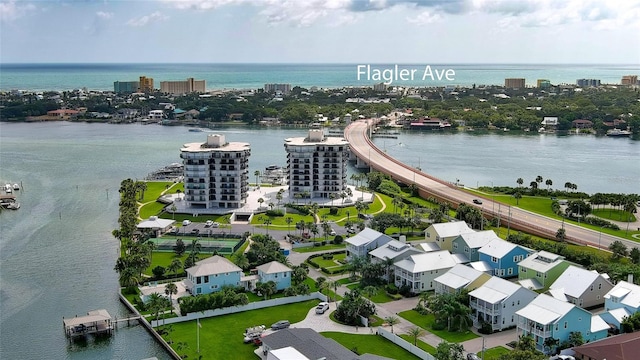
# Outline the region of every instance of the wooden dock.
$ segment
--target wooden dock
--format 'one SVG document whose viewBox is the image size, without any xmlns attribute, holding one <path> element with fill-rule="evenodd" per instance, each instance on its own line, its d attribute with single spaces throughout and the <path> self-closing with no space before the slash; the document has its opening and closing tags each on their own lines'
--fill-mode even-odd
<svg viewBox="0 0 640 360">
<path fill-rule="evenodd" d="M 91 335 L 111 335 L 114 328 L 114 325 L 110 314 L 104 309 L 89 311 L 86 316 L 75 317 L 67 319 L 63 318 L 63 322 L 66 336 L 73 341 L 76 337 Z"/>
</svg>

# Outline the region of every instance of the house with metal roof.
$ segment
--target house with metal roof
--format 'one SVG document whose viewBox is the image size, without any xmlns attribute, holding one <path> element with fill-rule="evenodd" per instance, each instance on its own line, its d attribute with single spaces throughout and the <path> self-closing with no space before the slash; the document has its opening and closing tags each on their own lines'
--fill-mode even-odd
<svg viewBox="0 0 640 360">
<path fill-rule="evenodd" d="M 549 288 L 552 283 L 556 281 L 561 274 L 571 265 L 563 256 L 545 251 L 539 251 L 523 260 L 518 263 L 519 272 L 518 279 L 521 285 L 536 290 L 545 290 Z"/>
<path fill-rule="evenodd" d="M 625 318 L 634 314 L 630 312 L 625 308 L 623 306 L 622 308 L 618 308 L 607 311 L 599 314 L 603 320 L 613 328 L 620 330 L 621 329 L 621 325 Z"/>
<path fill-rule="evenodd" d="M 443 250 L 452 251 L 452 241 L 462 234 L 476 232 L 468 226 L 466 222 L 462 221 L 454 221 L 456 222 L 439 223 L 430 225 L 425 231 L 425 238 L 426 242 L 435 242 Z"/>
<path fill-rule="evenodd" d="M 192 267 L 186 269 L 187 277 L 184 281 L 185 287 L 192 295 L 208 294 L 218 291 L 225 285 L 240 286 L 241 284 L 242 269 L 227 259 L 217 255 L 199 261 Z"/>
<path fill-rule="evenodd" d="M 605 300 L 605 310 L 610 310 L 620 308 L 625 308 L 631 313 L 640 312 L 640 286 L 626 281 L 620 281 L 604 296 Z"/>
<path fill-rule="evenodd" d="M 414 244 L 415 247 L 423 251 L 424 252 L 438 251 L 442 250 L 437 243 L 433 242 L 424 242 L 420 243 Z"/>
<path fill-rule="evenodd" d="M 536 297 L 536 293 L 519 285 L 498 277 L 493 276 L 482 285 L 469 293 L 470 305 L 474 326 L 478 328 L 482 327 L 483 323 L 490 323 L 493 331 L 499 331 L 516 326 L 517 322 L 516 311 L 520 310 Z"/>
<path fill-rule="evenodd" d="M 529 256 L 534 251 L 527 248 L 498 238 L 491 241 L 485 245 L 478 249 L 479 260 L 488 264 L 493 270 L 493 275 L 504 278 L 508 278 L 518 276 L 518 263 Z"/>
<path fill-rule="evenodd" d="M 637 332 L 614 336 L 597 341 L 584 344 L 573 348 L 576 359 L 601 360 L 637 360 L 640 353 L 640 336 Z"/>
<path fill-rule="evenodd" d="M 465 255 L 469 262 L 479 261 L 479 255 L 478 250 L 493 240 L 502 240 L 497 236 L 493 230 L 488 230 L 484 231 L 481 231 L 461 234 L 452 241 L 452 248 L 451 252 Z"/>
<path fill-rule="evenodd" d="M 585 342 L 595 341 L 606 337 L 610 326 L 598 315 L 593 315 L 588 311 L 581 308 L 573 304 L 560 300 L 545 294 L 539 294 L 536 298 L 523 308 L 516 312 L 518 319 L 517 330 L 516 332 L 518 336 L 525 335 L 531 335 L 534 339 L 537 349 L 543 351 L 545 350 L 545 341 L 550 338 L 556 339 L 561 343 L 568 340 L 571 332 L 580 332 Z"/>
<path fill-rule="evenodd" d="M 410 287 L 412 293 L 418 293 L 435 289 L 434 279 L 454 267 L 457 263 L 453 256 L 446 250 L 432 252 L 412 255 L 405 259 L 394 264 L 395 285 L 399 287 L 406 286 Z"/>
<path fill-rule="evenodd" d="M 158 218 L 157 216 L 152 216 L 147 219 L 140 222 L 136 226 L 138 230 L 152 234 L 153 237 L 158 237 L 165 233 L 171 229 L 175 223 L 175 220 Z"/>
<path fill-rule="evenodd" d="M 372 250 L 386 244 L 394 239 L 371 228 L 366 228 L 352 237 L 346 239 L 345 241 L 346 245 L 347 259 L 350 259 L 354 257 L 360 257 L 367 256 L 370 250 Z"/>
<path fill-rule="evenodd" d="M 470 291 L 475 289 L 483 284 L 491 278 L 491 275 L 475 269 L 469 266 L 461 264 L 457 264 L 445 273 L 439 276 L 434 279 L 436 294 L 449 294 L 458 293 L 465 289 Z"/>
<path fill-rule="evenodd" d="M 591 308 L 603 305 L 605 301 L 604 296 L 613 288 L 613 284 L 609 281 L 609 277 L 605 274 L 599 274 L 596 270 L 590 271 L 574 265 L 570 265 L 551 285 L 547 293 L 557 299 L 569 302 L 584 308 Z"/>
<path fill-rule="evenodd" d="M 274 261 L 261 265 L 256 268 L 258 275 L 259 281 L 265 283 L 263 282 L 274 281 L 276 284 L 276 290 L 283 290 L 291 287 L 291 277 L 292 269 L 281 263 L 276 261 Z"/>
</svg>

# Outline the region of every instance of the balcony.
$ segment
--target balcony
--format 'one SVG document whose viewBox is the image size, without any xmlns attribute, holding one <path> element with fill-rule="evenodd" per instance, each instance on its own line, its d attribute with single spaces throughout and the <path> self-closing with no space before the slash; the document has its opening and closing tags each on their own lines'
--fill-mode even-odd
<svg viewBox="0 0 640 360">
<path fill-rule="evenodd" d="M 518 323 L 518 327 L 524 331 L 533 335 L 542 337 L 543 338 L 547 338 L 552 337 L 552 324 L 543 325 L 525 318 L 519 318 Z"/>
<path fill-rule="evenodd" d="M 470 308 L 479 312 L 490 315 L 500 315 L 501 313 L 501 309 L 500 304 L 493 304 L 485 302 L 480 300 L 476 301 L 471 300 L 470 303 Z"/>
</svg>

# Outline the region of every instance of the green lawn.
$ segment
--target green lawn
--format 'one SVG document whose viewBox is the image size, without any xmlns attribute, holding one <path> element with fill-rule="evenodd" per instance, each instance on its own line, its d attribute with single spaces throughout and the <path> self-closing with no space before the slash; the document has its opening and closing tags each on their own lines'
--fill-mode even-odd
<svg viewBox="0 0 640 360">
<path fill-rule="evenodd" d="M 604 219 L 609 220 L 627 222 L 636 222 L 636 217 L 628 212 L 616 209 L 593 209 L 592 212 L 593 215 Z"/>
<path fill-rule="evenodd" d="M 430 345 L 419 339 L 417 339 L 417 346 L 428 353 L 434 355 L 436 351 L 436 348 Z M 406 334 L 399 334 L 400 337 L 405 340 L 412 344 L 413 344 L 414 341 L 413 336 Z"/>
<path fill-rule="evenodd" d="M 164 252 L 154 251 L 152 257 L 151 265 L 145 270 L 144 274 L 146 275 L 153 276 L 152 269 L 158 266 L 162 266 L 166 269 L 175 258 L 179 258 L 183 264 L 185 260 L 188 256 L 188 252 L 179 257 L 173 252 Z M 201 259 L 209 256 L 200 254 L 199 257 Z M 178 276 L 181 276 L 183 272 L 182 271 L 178 273 Z"/>
<path fill-rule="evenodd" d="M 330 260 L 326 260 L 321 257 L 323 256 L 320 256 L 313 258 L 313 261 L 319 265 L 321 267 L 323 267 L 327 268 L 340 266 L 344 265 L 338 262 L 340 260 L 344 260 L 346 257 L 346 252 L 344 253 L 335 255 L 334 254 L 332 259 Z"/>
<path fill-rule="evenodd" d="M 139 202 L 146 203 L 144 202 L 155 201 L 159 197 L 160 197 L 162 192 L 166 190 L 167 186 L 172 187 L 174 184 L 173 182 L 155 181 L 146 181 L 147 188 L 144 193 L 144 198 Z M 178 188 L 178 184 L 175 184 L 177 186 L 168 191 L 171 193 L 175 193 Z"/>
<path fill-rule="evenodd" d="M 491 349 L 486 349 L 484 355 L 484 360 L 497 360 L 499 359 L 501 355 L 508 354 L 511 350 L 501 346 L 497 346 L 499 347 L 489 348 Z M 478 353 L 478 357 L 479 355 L 482 359 L 481 354 L 481 353 Z"/>
<path fill-rule="evenodd" d="M 310 222 L 314 222 L 313 216 L 309 215 L 304 215 L 292 213 L 288 213 L 283 216 L 269 216 L 264 213 L 261 213 L 254 215 L 251 221 L 251 224 L 256 225 L 265 226 L 264 223 L 267 218 L 272 222 L 269 226 L 271 228 L 278 228 L 278 230 L 290 230 L 293 235 L 297 231 L 296 227 L 296 223 L 302 220 L 306 223 Z M 290 225 L 286 222 L 288 217 L 292 217 L 292 221 Z"/>
<path fill-rule="evenodd" d="M 251 344 L 243 344 L 242 337 L 244 330 L 248 327 L 264 324 L 268 326 L 279 320 L 286 319 L 293 323 L 303 320 L 309 310 L 317 305 L 318 300 L 311 300 L 303 302 L 279 306 L 266 309 L 249 311 L 203 319 L 199 321 L 202 328 L 197 327 L 195 321 L 184 322 L 171 325 L 172 331 L 164 337 L 183 358 L 196 359 L 201 355 L 203 359 L 242 359 L 253 360 L 257 358 L 253 352 L 256 348 Z M 200 354 L 197 353 L 197 330 L 199 330 Z"/>
<path fill-rule="evenodd" d="M 142 206 L 139 210 L 139 217 L 142 219 L 147 219 L 151 216 L 159 215 L 162 211 L 166 204 L 163 204 L 159 202 L 151 202 Z"/>
<path fill-rule="evenodd" d="M 389 302 L 394 300 L 394 299 L 388 296 L 384 288 L 385 287 L 377 287 L 378 291 L 375 295 L 370 298 L 367 296 L 363 294 L 362 295 L 370 300 L 375 303 L 384 303 Z M 353 290 L 359 288 L 360 284 L 359 283 L 355 283 L 347 286 L 348 289 Z"/>
<path fill-rule="evenodd" d="M 368 353 L 399 360 L 407 359 L 419 359 L 419 358 L 391 342 L 380 336 L 368 334 L 368 328 L 360 328 L 361 331 L 366 334 L 361 335 L 336 332 L 326 332 L 320 333 L 325 337 L 333 339 L 350 350 L 357 350 L 358 354 Z"/>
<path fill-rule="evenodd" d="M 434 322 L 434 317 L 432 314 L 422 315 L 414 310 L 410 310 L 399 313 L 398 315 L 416 325 L 432 333 L 449 342 L 458 343 L 479 337 L 469 330 L 465 332 L 450 332 L 446 330 L 433 330 L 432 326 Z"/>
<path fill-rule="evenodd" d="M 347 246 L 343 243 L 344 244 L 337 245 L 333 244 L 329 244 L 321 246 L 318 246 L 299 248 L 294 249 L 292 250 L 301 253 L 313 252 L 325 250 L 343 249 Z"/>
</svg>

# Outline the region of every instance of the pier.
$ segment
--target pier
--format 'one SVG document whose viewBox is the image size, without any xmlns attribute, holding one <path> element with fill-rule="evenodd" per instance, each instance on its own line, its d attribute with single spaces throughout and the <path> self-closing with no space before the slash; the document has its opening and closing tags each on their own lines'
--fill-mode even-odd
<svg viewBox="0 0 640 360">
<path fill-rule="evenodd" d="M 67 319 L 63 318 L 63 322 L 66 336 L 72 341 L 77 337 L 89 335 L 111 335 L 114 329 L 114 325 L 110 314 L 104 309 L 89 311 L 86 316 L 75 317 Z"/>
</svg>

